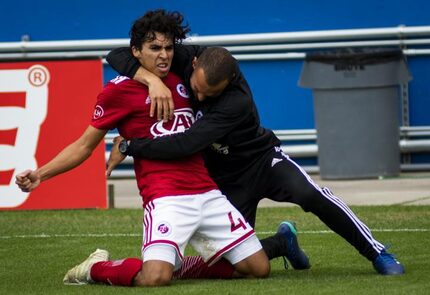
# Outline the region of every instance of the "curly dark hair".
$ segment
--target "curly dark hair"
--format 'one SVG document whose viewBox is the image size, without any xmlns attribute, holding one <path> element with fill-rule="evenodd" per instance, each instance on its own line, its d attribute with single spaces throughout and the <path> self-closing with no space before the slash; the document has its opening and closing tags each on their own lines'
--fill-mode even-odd
<svg viewBox="0 0 430 295">
<path fill-rule="evenodd" d="M 182 24 L 184 17 L 178 11 L 168 12 L 162 9 L 157 9 L 159 10 L 148 11 L 134 22 L 129 34 L 130 36 L 130 47 L 135 47 L 140 50 L 144 42 L 155 40 L 155 33 L 157 32 L 173 39 L 174 43 L 180 43 L 186 38 L 186 34 L 191 31 L 188 24 Z"/>
</svg>

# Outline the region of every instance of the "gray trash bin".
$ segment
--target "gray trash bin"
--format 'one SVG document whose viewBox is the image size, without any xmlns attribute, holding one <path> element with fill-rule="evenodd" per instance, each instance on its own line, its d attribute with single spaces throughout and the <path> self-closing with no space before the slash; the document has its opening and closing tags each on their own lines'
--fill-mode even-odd
<svg viewBox="0 0 430 295">
<path fill-rule="evenodd" d="M 400 173 L 399 125 L 400 111 L 399 85 L 411 79 L 402 51 L 398 49 L 346 49 L 348 50 L 319 52 L 308 54 L 304 63 L 299 83 L 300 86 L 313 89 L 315 121 L 317 131 L 318 159 L 320 170 L 320 174 L 323 179 L 342 179 L 371 178 L 383 176 L 394 176 Z"/>
</svg>

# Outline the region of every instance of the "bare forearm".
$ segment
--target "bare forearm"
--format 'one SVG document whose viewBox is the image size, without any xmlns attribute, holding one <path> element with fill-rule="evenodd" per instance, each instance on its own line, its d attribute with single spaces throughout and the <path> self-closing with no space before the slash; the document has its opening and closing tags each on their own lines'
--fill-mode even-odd
<svg viewBox="0 0 430 295">
<path fill-rule="evenodd" d="M 141 66 L 142 67 L 139 67 L 136 73 L 133 78 L 135 80 L 148 86 L 155 81 L 160 81 L 160 79 L 154 74 L 147 70 Z"/>
<path fill-rule="evenodd" d="M 83 133 L 80 138 L 65 148 L 55 157 L 49 162 L 35 171 L 28 169 L 16 175 L 16 183 L 23 192 L 30 192 L 38 187 L 42 180 L 46 180 L 60 174 L 70 170 L 76 167 L 86 160 L 91 155 L 93 151 L 106 134 L 108 130 L 102 130 L 89 126 Z"/>
<path fill-rule="evenodd" d="M 78 166 L 88 158 L 92 153 L 92 149 L 88 148 L 89 147 L 79 145 L 77 141 L 67 147 L 62 151 L 53 159 L 49 162 L 43 166 L 37 169 L 36 171 L 40 176 L 42 181 L 53 177 L 59 174 L 69 171 Z"/>
</svg>

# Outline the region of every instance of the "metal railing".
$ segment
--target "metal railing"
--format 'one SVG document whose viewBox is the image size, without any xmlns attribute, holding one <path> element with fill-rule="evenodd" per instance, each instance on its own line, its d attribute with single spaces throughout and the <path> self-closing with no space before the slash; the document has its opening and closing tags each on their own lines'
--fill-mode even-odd
<svg viewBox="0 0 430 295">
<path fill-rule="evenodd" d="M 403 49 L 406 55 L 430 55 L 430 49 L 425 47 L 430 45 L 430 26 L 414 26 L 408 27 L 402 25 L 398 27 L 358 29 L 291 32 L 247 34 L 239 34 L 208 36 L 191 36 L 183 42 L 187 44 L 213 45 L 224 46 L 232 52 L 238 60 L 304 59 L 306 50 L 353 47 L 398 47 Z M 62 58 L 83 58 L 94 57 L 105 58 L 110 49 L 129 45 L 129 39 L 101 39 L 99 40 L 76 40 L 54 41 L 34 41 L 8 42 L 0 43 L 0 60 L 32 59 L 49 58 L 57 59 Z"/>
<path fill-rule="evenodd" d="M 283 151 L 293 158 L 312 158 L 318 156 L 318 147 L 316 143 L 317 133 L 315 129 L 300 129 L 298 130 L 274 130 L 275 135 L 282 141 L 282 146 Z M 399 144 L 401 153 L 413 153 L 430 152 L 430 126 L 409 127 L 403 126 L 399 128 L 400 138 Z M 134 177 L 134 172 L 131 166 L 128 169 L 114 170 L 110 178 Z M 402 164 L 401 169 L 405 171 L 422 170 L 430 170 L 430 164 Z M 108 133 L 105 138 L 105 142 L 107 146 L 107 150 L 110 150 L 113 138 L 119 135 L 116 133 Z M 318 166 L 304 166 L 304 169 L 308 172 L 313 173 L 317 173 L 319 170 Z M 122 164 L 125 165 L 132 165 L 134 160 L 130 157 L 127 157 Z M 109 151 L 106 151 L 106 162 L 109 156 Z M 303 140 L 310 143 L 297 144 L 297 142 L 303 142 Z"/>
</svg>

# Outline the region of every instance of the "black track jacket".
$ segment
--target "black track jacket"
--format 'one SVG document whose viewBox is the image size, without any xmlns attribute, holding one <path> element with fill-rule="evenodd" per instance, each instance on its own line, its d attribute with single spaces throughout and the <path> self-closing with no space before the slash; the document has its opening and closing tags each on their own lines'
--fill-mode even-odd
<svg viewBox="0 0 430 295">
<path fill-rule="evenodd" d="M 238 66 L 236 77 L 218 97 L 208 97 L 203 102 L 199 102 L 190 94 L 197 120 L 191 127 L 183 133 L 176 134 L 155 139 L 133 139 L 130 146 L 130 154 L 135 157 L 166 160 L 179 158 L 203 151 L 206 165 L 211 175 L 216 182 L 232 181 L 247 171 L 252 170 L 250 166 L 275 145 L 280 145 L 280 141 L 273 132 L 260 126 L 260 119 L 249 87 Z M 190 77 L 193 71 L 192 64 L 193 58 L 199 55 L 206 48 L 201 46 L 176 44 L 174 57 L 171 70 L 182 78 L 186 87 L 190 90 Z M 132 55 L 130 48 L 124 47 L 112 50 L 106 58 L 109 63 L 118 73 L 132 78 L 141 64 Z"/>
</svg>

